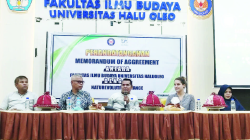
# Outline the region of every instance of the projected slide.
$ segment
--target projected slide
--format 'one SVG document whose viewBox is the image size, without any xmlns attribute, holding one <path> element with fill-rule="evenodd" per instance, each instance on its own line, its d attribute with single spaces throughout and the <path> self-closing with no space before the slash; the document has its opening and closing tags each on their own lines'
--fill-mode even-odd
<svg viewBox="0 0 250 140">
<path fill-rule="evenodd" d="M 167 36 L 140 36 L 126 35 L 128 36 L 92 34 L 90 35 L 52 34 L 48 46 L 48 51 L 47 62 L 48 60 L 47 90 L 51 92 L 56 98 L 60 98 L 61 94 L 70 90 L 71 90 L 70 78 L 72 75 L 79 74 L 83 76 L 84 83 L 83 90 L 90 92 L 91 96 L 95 98 L 109 98 L 114 93 L 122 91 L 120 87 L 122 79 L 129 78 L 133 80 L 133 93 L 140 99 L 146 97 L 149 91 L 155 91 L 156 94 L 162 96 L 175 92 L 174 87 L 174 79 L 181 75 L 186 76 L 185 43 L 184 36 L 173 37 Z"/>
<path fill-rule="evenodd" d="M 215 70 L 216 83 L 214 84 L 219 85 L 228 84 L 238 86 L 250 86 L 250 17 L 249 19 L 250 7 L 249 9 L 250 1 L 248 0 L 242 0 L 239 2 L 243 4 L 238 5 L 237 6 L 235 2 L 226 0 L 214 0 L 214 26 L 215 30 L 214 34 L 215 40 L 215 64 L 216 72 Z"/>
</svg>

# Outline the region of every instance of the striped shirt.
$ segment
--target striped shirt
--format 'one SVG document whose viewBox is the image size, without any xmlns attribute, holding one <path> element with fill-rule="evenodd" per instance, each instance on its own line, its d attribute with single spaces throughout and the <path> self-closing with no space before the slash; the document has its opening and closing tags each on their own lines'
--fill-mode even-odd
<svg viewBox="0 0 250 140">
<path fill-rule="evenodd" d="M 180 104 L 183 108 L 186 108 L 183 110 L 190 110 L 194 111 L 195 109 L 195 100 L 193 95 L 186 93 L 185 92 L 185 96 L 184 94 L 182 101 L 181 99 Z M 170 94 L 167 99 L 166 104 L 166 105 L 170 103 L 171 103 L 172 98 L 174 97 L 178 97 L 177 93 L 173 94 Z"/>
<path fill-rule="evenodd" d="M 92 99 L 90 95 L 91 94 L 86 91 L 83 91 L 81 90 L 77 92 L 79 93 L 75 94 L 72 91 L 72 90 L 62 94 L 60 99 L 59 101 L 59 105 L 61 110 L 66 110 L 67 105 L 66 102 L 66 98 L 67 100 L 69 96 L 71 99 L 71 108 L 75 108 L 76 107 L 76 103 L 77 97 L 79 97 L 81 101 L 81 108 L 85 110 L 89 110 L 89 106 L 92 105 Z"/>
</svg>

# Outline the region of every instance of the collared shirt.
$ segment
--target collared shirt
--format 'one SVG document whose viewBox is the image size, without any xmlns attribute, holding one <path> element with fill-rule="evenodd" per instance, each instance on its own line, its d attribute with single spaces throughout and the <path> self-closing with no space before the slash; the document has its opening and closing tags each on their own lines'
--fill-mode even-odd
<svg viewBox="0 0 250 140">
<path fill-rule="evenodd" d="M 115 109 L 121 109 L 125 107 L 124 95 L 120 92 L 118 93 L 116 93 L 112 95 L 111 96 L 108 101 L 108 105 L 106 106 L 110 106 L 114 108 Z M 131 94 L 126 95 L 129 97 L 129 104 L 126 105 L 126 109 L 129 110 L 130 110 L 130 106 L 134 106 L 133 107 L 135 111 L 140 111 L 138 99 L 135 95 Z"/>
<path fill-rule="evenodd" d="M 72 90 L 62 94 L 60 99 L 59 101 L 60 109 L 62 110 L 66 110 L 67 107 L 66 102 L 66 98 L 67 100 L 69 96 L 71 99 L 71 108 L 75 108 L 76 107 L 76 103 L 77 97 L 79 97 L 81 101 L 81 108 L 85 110 L 89 110 L 89 106 L 92 105 L 92 99 L 90 95 L 91 94 L 86 91 L 79 90 L 77 94 L 73 94 Z"/>
<path fill-rule="evenodd" d="M 25 107 L 26 97 L 29 97 L 30 100 L 34 100 L 34 104 L 36 104 L 38 97 L 38 95 L 28 91 L 27 93 L 23 94 L 23 95 L 18 93 L 18 91 L 15 91 L 15 92 L 8 94 L 4 99 L 1 104 L 0 108 L 6 110 L 10 110 L 16 108 L 18 110 L 25 110 Z"/>
<path fill-rule="evenodd" d="M 195 109 L 195 100 L 193 95 L 186 93 L 185 93 L 182 100 L 180 101 L 180 105 L 184 108 L 186 108 L 183 110 L 190 110 L 194 111 Z M 167 97 L 166 105 L 170 103 L 171 103 L 172 98 L 174 97 L 178 97 L 177 93 L 169 95 L 168 99 Z"/>
</svg>

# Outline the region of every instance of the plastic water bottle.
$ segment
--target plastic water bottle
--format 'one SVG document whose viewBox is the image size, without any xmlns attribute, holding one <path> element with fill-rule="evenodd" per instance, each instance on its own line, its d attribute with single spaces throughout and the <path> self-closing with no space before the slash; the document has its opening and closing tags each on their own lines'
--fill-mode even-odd
<svg viewBox="0 0 250 140">
<path fill-rule="evenodd" d="M 130 111 L 134 111 L 134 102 L 133 98 L 131 98 L 129 104 Z"/>
<path fill-rule="evenodd" d="M 197 99 L 196 106 L 196 111 L 200 111 L 201 109 L 201 104 L 200 99 Z"/>
<path fill-rule="evenodd" d="M 71 98 L 69 96 L 67 100 L 66 98 L 67 110 L 71 110 Z"/>
<path fill-rule="evenodd" d="M 76 106 L 77 108 L 81 108 L 81 101 L 79 97 L 77 97 Z"/>
<path fill-rule="evenodd" d="M 25 106 L 25 110 L 30 110 L 29 105 L 29 97 L 26 97 Z"/>
<path fill-rule="evenodd" d="M 231 102 L 231 111 L 236 111 L 236 108 L 234 99 L 232 97 Z"/>
<path fill-rule="evenodd" d="M 76 102 L 76 106 L 71 110 L 77 111 L 81 111 L 85 109 L 81 108 L 81 101 L 79 97 L 77 97 Z"/>
</svg>

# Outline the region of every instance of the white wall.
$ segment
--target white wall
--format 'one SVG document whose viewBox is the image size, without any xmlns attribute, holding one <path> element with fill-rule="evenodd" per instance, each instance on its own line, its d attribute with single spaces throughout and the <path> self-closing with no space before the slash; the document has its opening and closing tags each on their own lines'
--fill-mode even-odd
<svg viewBox="0 0 250 140">
<path fill-rule="evenodd" d="M 46 9 L 44 6 L 44 1 L 36 1 L 36 17 L 44 18 L 40 24 L 45 24 L 45 22 L 51 22 L 51 24 L 47 24 L 44 28 L 39 28 L 39 30 L 46 30 L 50 31 L 50 27 L 55 26 L 52 21 L 59 21 L 64 23 L 56 26 L 60 26 L 60 31 L 67 32 L 95 33 L 117 33 L 115 34 L 123 33 L 130 34 L 134 33 L 139 34 L 159 34 L 157 35 L 164 34 L 176 35 L 183 34 L 187 34 L 186 21 L 187 23 L 187 12 L 188 6 L 187 8 L 188 0 L 174 0 L 170 2 L 179 2 L 182 11 L 173 11 L 176 15 L 176 19 L 173 21 L 154 21 L 150 20 L 149 15 L 153 10 L 148 11 L 142 10 L 136 10 L 136 0 L 132 0 L 132 5 L 131 12 L 146 12 L 146 16 L 145 20 L 141 21 L 131 20 L 132 23 L 127 23 L 127 20 L 119 20 L 118 11 L 124 11 L 128 12 L 128 10 L 110 10 L 104 8 L 104 0 L 101 0 L 101 8 L 97 11 L 116 11 L 116 16 L 114 20 L 102 19 L 71 19 L 73 18 L 66 19 L 62 19 L 55 18 L 57 19 L 52 19 L 49 15 L 49 10 L 53 10 L 56 8 L 50 8 L 48 5 Z M 110 26 L 110 21 L 121 21 L 121 24 L 114 23 L 114 26 Z M 160 3 L 164 0 L 156 0 Z M 112 0 L 113 3 L 116 0 Z M 161 32 L 161 26 L 162 28 L 162 33 Z M 60 10 L 65 10 L 64 8 Z M 73 8 L 69 10 L 74 10 Z M 164 11 L 159 11 L 160 13 Z M 170 11 L 165 11 L 168 13 Z M 155 11 L 153 12 L 159 12 Z"/>
<path fill-rule="evenodd" d="M 5 0 L 1 0 L 0 3 L 0 79 L 0 100 L 8 93 L 16 90 L 14 86 L 14 79 L 20 75 L 25 75 L 29 78 L 30 90 L 35 92 L 41 95 L 44 90 L 45 55 L 46 39 L 46 31 L 67 32 L 97 33 L 101 33 L 146 34 L 165 34 L 169 35 L 188 34 L 188 83 L 189 93 L 194 94 L 196 98 L 201 98 L 202 102 L 213 91 L 219 90 L 213 88 L 213 53 L 212 16 L 205 20 L 199 20 L 193 17 L 188 7 L 188 0 L 178 0 L 182 9 L 176 16 L 176 20 L 172 22 L 164 22 L 150 21 L 148 17 L 143 21 L 133 21 L 133 23 L 128 23 L 114 24 L 114 26 L 110 26 L 110 21 L 96 20 L 78 20 L 72 19 L 68 20 L 50 19 L 48 11 L 43 6 L 43 0 L 33 0 L 31 7 L 27 12 L 21 13 L 13 12 L 9 10 Z M 35 17 L 39 17 L 43 18 L 41 22 L 35 22 Z M 34 58 L 34 49 L 38 48 L 38 56 Z M 56 21 L 60 22 L 60 25 L 54 25 L 55 20 Z M 150 24 L 154 24 L 154 26 L 150 26 Z"/>
<path fill-rule="evenodd" d="M 0 100 L 7 94 L 16 90 L 14 84 L 14 80 L 17 76 L 22 75 L 26 75 L 29 79 L 29 88 L 32 92 L 33 84 L 33 70 L 34 38 L 34 20 L 35 8 L 33 3 L 30 8 L 27 12 L 21 12 L 19 13 L 9 10 L 6 0 L 1 0 L 0 9 L 0 67 Z M 35 3 L 35 0 L 32 2 Z"/>
<path fill-rule="evenodd" d="M 188 55 L 187 59 L 188 67 L 188 83 L 189 93 L 193 94 L 194 95 L 196 99 L 201 99 L 201 103 L 203 104 L 208 96 L 213 92 L 218 92 L 218 88 L 214 88 L 214 58 L 213 53 L 214 55 L 213 40 L 213 18 L 212 14 L 208 19 L 198 19 L 194 17 L 192 12 L 188 9 L 188 16 L 187 27 L 188 31 L 187 46 L 188 44 L 187 51 Z"/>
<path fill-rule="evenodd" d="M 35 92 L 42 94 L 44 90 L 44 84 L 45 62 L 46 33 L 47 31 L 52 32 L 60 32 L 83 33 L 97 33 L 126 34 L 137 34 L 160 35 L 187 35 L 187 12 L 188 6 L 187 8 L 188 0 L 175 0 L 172 2 L 179 2 L 182 11 L 175 11 L 176 17 L 175 21 L 154 21 L 150 20 L 149 15 L 150 11 L 146 11 L 147 15 L 143 21 L 137 21 L 131 20 L 132 23 L 126 23 L 129 21 L 119 20 L 117 15 L 116 16 L 115 21 L 121 21 L 121 24 L 114 23 L 113 26 L 110 26 L 110 20 L 96 19 L 98 20 L 90 19 L 57 19 L 59 18 L 54 19 L 50 18 L 49 14 L 49 10 L 54 8 L 45 8 L 43 0 L 39 1 L 36 1 L 35 6 L 36 11 L 35 13 L 35 17 L 41 17 L 43 21 L 39 22 L 35 22 L 35 48 L 38 48 L 38 56 L 34 58 L 34 85 L 33 87 Z M 102 7 L 97 10 L 102 11 L 111 11 L 113 10 L 108 10 L 104 8 L 104 0 L 101 0 Z M 133 0 L 131 12 L 135 11 L 140 12 L 134 8 L 136 8 L 136 0 Z M 59 22 L 59 25 L 55 25 L 54 22 Z M 116 10 L 116 14 L 122 10 Z M 157 0 L 161 2 L 163 0 Z"/>
</svg>

